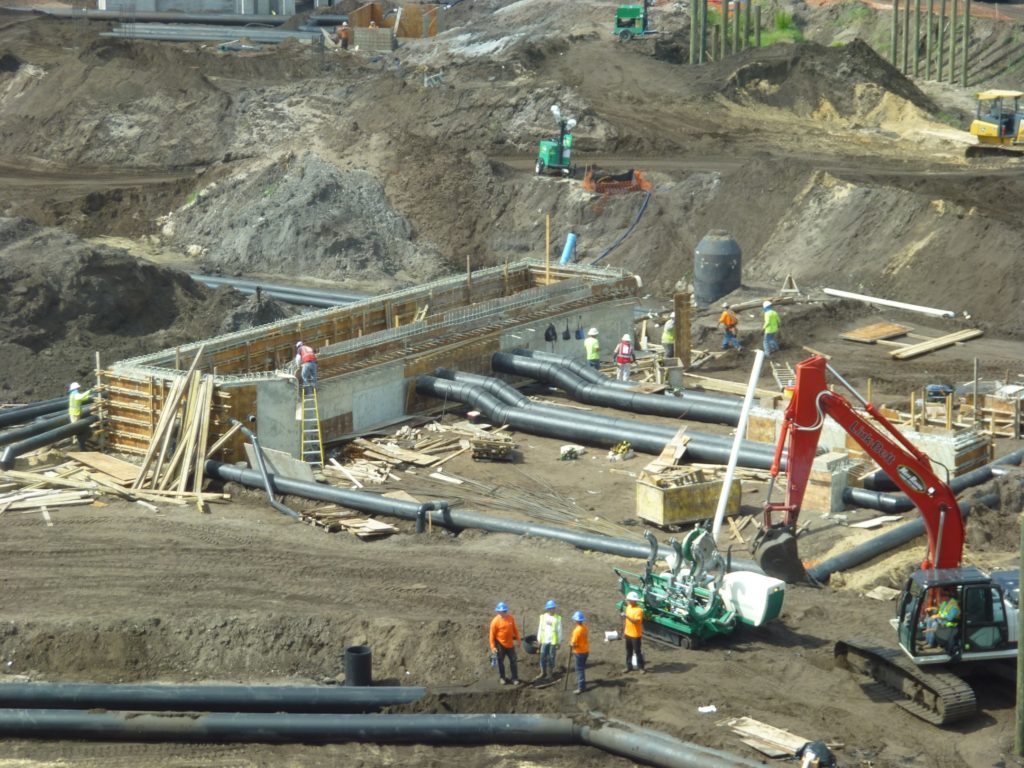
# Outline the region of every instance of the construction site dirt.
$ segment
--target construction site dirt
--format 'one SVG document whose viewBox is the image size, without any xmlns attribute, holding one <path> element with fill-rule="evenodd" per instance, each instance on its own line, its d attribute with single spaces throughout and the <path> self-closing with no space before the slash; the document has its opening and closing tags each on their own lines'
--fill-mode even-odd
<svg viewBox="0 0 1024 768">
<path fill-rule="evenodd" d="M 114 23 L 50 18 L 20 10 L 0 10 L 0 402 L 11 404 L 61 397 L 70 380 L 93 381 L 97 353 L 103 364 L 286 317 L 295 308 L 198 285 L 188 271 L 374 293 L 531 256 L 544 259 L 546 215 L 558 250 L 570 231 L 579 235 L 575 258 L 630 270 L 642 278 L 637 327 L 656 346 L 675 289 L 693 282 L 693 248 L 709 230 L 727 230 L 743 249 L 742 286 L 720 300 L 754 306 L 739 312 L 742 352 L 721 353 L 717 303 L 693 309 L 692 346 L 706 353 L 692 373 L 744 384 L 761 337 L 760 299 L 775 297 L 782 320 L 780 366 L 820 353 L 873 403 L 908 412 L 929 383 L 969 388 L 973 380 L 1023 385 L 1024 261 L 1019 255 L 1024 187 L 1020 159 L 965 160 L 974 89 L 1017 86 L 1024 69 L 983 70 L 968 90 L 906 77 L 883 59 L 891 15 L 844 13 L 842 4 L 794 7 L 810 42 L 744 51 L 701 66 L 687 65 L 689 24 L 680 4 L 661 3 L 662 37 L 619 44 L 610 33 L 614 3 L 477 0 L 452 6 L 446 32 L 382 55 L 324 50 L 295 42 L 227 53 L 214 44 L 148 42 L 101 37 Z M 604 642 L 604 631 L 621 630 L 615 567 L 639 572 L 642 561 L 583 551 L 555 541 L 475 531 L 415 533 L 414 523 L 391 519 L 399 534 L 370 539 L 296 523 L 269 507 L 264 493 L 225 483 L 231 500 L 154 509 L 114 498 L 31 513 L 0 509 L 3 609 L 0 625 L 0 681 L 339 684 L 346 646 L 369 644 L 377 683 L 428 686 L 430 695 L 402 712 L 529 713 L 623 720 L 752 760 L 766 759 L 723 723 L 743 715 L 832 746 L 841 766 L 924 768 L 1015 765 L 1013 666 L 975 671 L 979 716 L 939 729 L 902 710 L 832 662 L 835 640 L 870 635 L 894 647 L 893 602 L 865 597 L 876 586 L 898 589 L 925 554 L 923 537 L 817 587 L 788 586 L 782 618 L 690 650 L 648 645 L 649 675 L 623 674 L 623 642 Z M 444 463 L 444 473 L 467 483 L 445 483 L 407 466 L 375 488 L 535 522 L 557 509 L 641 543 L 644 524 L 635 516 L 635 479 L 648 457 L 611 462 L 602 448 L 560 462 L 561 441 L 517 432 L 514 462 L 474 461 L 468 451 Z M 633 763 L 585 747 L 200 744 L 5 740 L 0 743 L 0 766 L 218 766 L 222 765 L 625 766 Z M 579 697 L 557 686 L 502 688 L 488 662 L 486 629 L 496 602 L 503 599 L 528 633 L 549 597 L 589 618 L 591 690 Z M 1000 504 L 975 507 L 968 523 L 965 561 L 984 568 L 1013 566 L 1018 560 L 1021 477 L 1011 470 L 959 498 L 998 491 Z M 799 547 L 807 562 L 831 557 L 878 533 L 848 525 L 878 513 L 849 509 L 844 519 L 809 510 Z M 852 342 L 841 335 L 881 321 L 905 325 L 912 343 L 974 328 L 984 335 L 906 361 L 892 358 L 893 345 Z M 573 179 L 534 175 L 537 141 L 557 135 L 551 105 L 576 118 Z M 653 189 L 600 197 L 580 188 L 586 164 L 614 174 L 639 169 Z M 945 318 L 828 295 L 832 288 L 949 311 Z M 767 484 L 753 475 L 743 477 L 743 515 L 758 515 Z M 973 34 L 993 45 L 1015 33 L 1005 20 L 977 19 Z M 722 537 L 737 558 L 748 558 L 753 525 Z M 994 438 L 995 457 L 1020 449 L 1019 439 Z M 466 415 L 452 407 L 435 418 L 448 425 Z M 294 509 L 313 510 L 316 502 L 285 496 Z M 557 390 L 533 390 L 547 400 L 569 404 Z M 537 675 L 536 657 L 526 656 L 522 678 Z M 700 424 L 692 428 L 728 436 L 730 427 Z M 779 390 L 767 366 L 759 386 Z"/>
</svg>

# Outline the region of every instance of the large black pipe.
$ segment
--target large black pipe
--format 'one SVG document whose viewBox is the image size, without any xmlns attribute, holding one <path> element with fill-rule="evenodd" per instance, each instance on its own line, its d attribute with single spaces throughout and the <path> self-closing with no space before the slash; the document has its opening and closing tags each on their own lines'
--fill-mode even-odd
<svg viewBox="0 0 1024 768">
<path fill-rule="evenodd" d="M 736 401 L 726 406 L 716 401 L 706 401 L 696 394 L 687 393 L 681 396 L 667 396 L 617 389 L 586 382 L 569 370 L 557 364 L 497 351 L 492 357 L 491 364 L 495 371 L 533 378 L 546 384 L 558 387 L 578 401 L 626 410 L 634 412 L 695 421 L 726 424 L 732 426 L 738 424 L 742 403 Z"/>
<path fill-rule="evenodd" d="M 518 430 L 549 437 L 571 440 L 578 443 L 610 447 L 626 439 L 637 451 L 658 455 L 678 431 L 672 427 L 636 426 L 639 422 L 612 417 L 604 417 L 602 421 L 580 419 L 578 411 L 567 408 L 562 416 L 551 411 L 532 408 L 514 408 L 502 403 L 495 397 L 477 387 L 458 382 L 422 375 L 417 378 L 416 389 L 417 393 L 470 405 L 485 414 L 490 420 L 506 424 Z M 733 444 L 730 437 L 689 432 L 690 440 L 687 446 L 687 456 L 690 461 L 701 463 L 726 464 Z M 773 449 L 769 446 L 743 440 L 739 456 L 739 465 L 757 469 L 769 469 L 772 463 Z"/>
<path fill-rule="evenodd" d="M 211 713 L 184 717 L 178 714 L 39 709 L 0 709 L 0 738 L 88 739 L 110 741 L 167 741 L 285 743 L 326 743 L 365 742 L 399 744 L 420 743 L 443 744 L 522 744 L 551 745 L 580 743 L 578 727 L 572 720 L 531 715 L 452 714 L 434 715 L 368 715 L 265 713 Z"/>
<path fill-rule="evenodd" d="M 597 728 L 584 725 L 580 731 L 583 743 L 626 758 L 635 763 L 649 764 L 666 768 L 764 768 L 764 763 L 751 760 L 702 746 L 679 741 L 663 733 L 633 726 L 627 728 L 606 726 Z"/>
<path fill-rule="evenodd" d="M 69 423 L 69 416 L 65 411 L 57 415 L 35 420 L 25 425 L 0 433 L 0 447 L 50 430 Z M 87 405 L 82 408 L 82 416 L 88 416 L 91 412 L 91 406 Z"/>
<path fill-rule="evenodd" d="M 98 416 L 90 416 L 6 446 L 0 458 L 0 469 L 6 470 L 12 467 L 16 458 L 25 453 L 83 432 L 87 432 L 98 420 Z"/>
<path fill-rule="evenodd" d="M 63 397 L 14 407 L 0 411 L 0 428 L 24 423 L 34 418 L 64 410 L 68 407 L 68 397 Z"/>
<path fill-rule="evenodd" d="M 572 358 L 537 350 L 530 350 L 517 348 L 512 351 L 512 355 L 553 363 L 573 373 L 586 382 L 599 384 L 606 387 L 616 387 L 636 391 L 637 382 L 625 382 L 610 378 L 602 374 L 598 371 Z M 726 407 L 742 408 L 742 399 L 732 395 L 709 392 L 687 390 L 687 395 L 703 402 L 716 403 Z"/>
<path fill-rule="evenodd" d="M 951 479 L 948 484 L 956 494 L 967 487 L 972 487 L 988 480 L 993 476 L 992 469 L 996 467 L 1008 465 L 1020 465 L 1024 460 L 1024 449 L 1020 449 L 993 461 L 988 464 Z M 863 483 L 865 489 L 877 491 L 895 491 L 899 488 L 884 471 L 879 470 L 862 477 Z"/>
<path fill-rule="evenodd" d="M 925 534 L 924 518 L 919 518 L 903 524 L 833 557 L 819 563 L 806 570 L 812 581 L 824 583 L 832 573 L 847 570 L 862 564 L 888 551 L 899 547 Z M 1000 496 L 995 492 L 973 499 L 969 502 L 959 502 L 958 506 L 962 516 L 966 520 L 973 505 L 982 504 L 991 506 L 999 503 Z"/>
<path fill-rule="evenodd" d="M 407 704 L 422 699 L 427 691 L 421 687 L 384 686 L 380 687 L 207 685 L 98 684 L 32 682 L 0 684 L 0 708 L 61 709 L 98 709 L 144 711 L 273 712 L 302 713 L 356 713 L 377 711 L 384 707 Z"/>
</svg>

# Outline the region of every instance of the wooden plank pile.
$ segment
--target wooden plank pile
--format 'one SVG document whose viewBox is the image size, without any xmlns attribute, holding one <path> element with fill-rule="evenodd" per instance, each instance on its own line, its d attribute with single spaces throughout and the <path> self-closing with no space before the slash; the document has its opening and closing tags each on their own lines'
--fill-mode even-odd
<svg viewBox="0 0 1024 768">
<path fill-rule="evenodd" d="M 307 523 L 325 532 L 332 533 L 343 531 L 349 531 L 361 539 L 373 539 L 399 532 L 398 528 L 390 524 L 366 517 L 360 517 L 357 512 L 343 507 L 333 506 L 319 508 L 302 513 L 302 520 Z"/>
<path fill-rule="evenodd" d="M 931 337 L 913 333 L 911 327 L 884 321 L 871 324 L 842 333 L 839 338 L 863 343 L 887 345 L 895 348 L 888 353 L 893 359 L 902 360 L 912 359 L 939 349 L 980 337 L 984 332 L 979 329 L 965 329 L 937 337 Z M 895 341 L 896 337 L 906 336 L 918 340 L 914 342 Z"/>
<path fill-rule="evenodd" d="M 197 370 L 204 348 L 200 347 L 187 374 L 175 381 L 161 410 L 150 444 L 132 488 L 171 492 L 179 496 L 186 495 L 191 484 L 193 494 L 201 491 L 203 480 L 203 465 L 207 450 L 214 391 L 214 378 Z"/>
<path fill-rule="evenodd" d="M 772 758 L 795 757 L 810 740 L 787 731 L 778 728 L 749 717 L 737 717 L 721 721 L 719 725 L 729 727 L 746 744 Z"/>
</svg>

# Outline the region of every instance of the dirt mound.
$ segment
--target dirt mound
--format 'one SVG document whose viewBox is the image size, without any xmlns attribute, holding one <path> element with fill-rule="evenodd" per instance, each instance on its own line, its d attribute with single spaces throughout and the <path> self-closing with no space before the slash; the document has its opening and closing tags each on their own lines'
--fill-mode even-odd
<svg viewBox="0 0 1024 768">
<path fill-rule="evenodd" d="M 327 279 L 409 283 L 441 275 L 443 266 L 434 247 L 417 241 L 412 225 L 392 209 L 381 185 L 372 174 L 360 170 L 342 171 L 311 151 L 298 155 L 289 155 L 253 171 L 240 173 L 205 189 L 165 221 L 162 232 L 169 242 L 183 249 L 195 246 L 204 249 L 203 269 L 231 274 L 262 272 L 318 277 Z"/>
<path fill-rule="evenodd" d="M 1024 510 L 1024 492 L 1021 487 L 1024 482 L 1024 471 L 1019 467 L 1008 467 L 1008 474 L 994 478 L 993 482 L 972 490 L 964 495 L 963 499 L 972 505 L 969 519 L 966 524 L 966 543 L 972 553 L 1011 552 L 1018 549 L 1020 544 L 1020 531 L 1014 514 Z M 998 503 L 991 505 L 981 503 L 980 498 L 994 491 L 998 494 Z"/>
<path fill-rule="evenodd" d="M 100 351 L 103 364 L 210 336 L 212 328 L 224 332 L 263 323 L 294 311 L 264 299 L 259 305 L 230 290 L 210 291 L 179 271 L 140 261 L 118 249 L 88 244 L 60 230 L 40 228 L 25 220 L 0 218 L 0 367 L 5 373 L 2 390 L 5 401 L 59 396 L 72 378 L 91 380 L 95 351 Z"/>
<path fill-rule="evenodd" d="M 796 45 L 779 45 L 743 54 L 744 61 L 723 84 L 722 93 L 741 101 L 753 101 L 809 117 L 820 111 L 825 101 L 835 113 L 843 117 L 859 116 L 874 108 L 885 94 L 892 94 L 930 113 L 938 112 L 938 107 L 906 77 L 860 39 L 839 47 L 826 47 L 811 43 Z M 869 89 L 865 85 L 876 86 Z"/>
</svg>

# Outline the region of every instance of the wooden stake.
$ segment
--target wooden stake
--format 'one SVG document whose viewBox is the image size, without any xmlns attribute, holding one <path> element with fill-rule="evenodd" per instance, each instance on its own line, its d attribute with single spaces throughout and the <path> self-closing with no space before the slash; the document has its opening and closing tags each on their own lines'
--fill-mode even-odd
<svg viewBox="0 0 1024 768">
<path fill-rule="evenodd" d="M 549 286 L 551 282 L 550 273 L 550 249 L 551 239 L 550 214 L 546 214 L 546 232 L 545 255 L 545 284 Z"/>
</svg>

